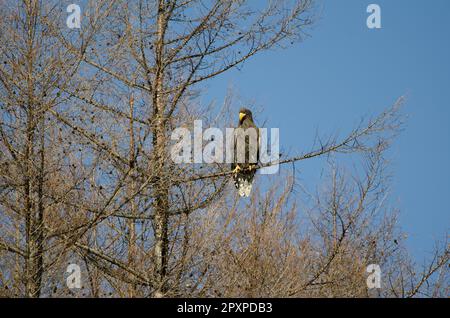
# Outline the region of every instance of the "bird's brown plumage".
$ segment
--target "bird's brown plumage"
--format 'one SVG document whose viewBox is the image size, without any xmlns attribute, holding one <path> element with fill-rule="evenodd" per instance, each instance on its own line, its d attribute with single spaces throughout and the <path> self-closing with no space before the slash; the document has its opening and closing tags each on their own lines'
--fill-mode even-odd
<svg viewBox="0 0 450 318">
<path fill-rule="evenodd" d="M 239 112 L 239 124 L 235 132 L 234 149 L 234 161 L 231 167 L 234 172 L 233 176 L 234 182 L 240 196 L 249 196 L 251 191 L 253 179 L 256 172 L 255 168 L 259 160 L 259 131 L 253 120 L 253 117 L 251 111 L 243 107 Z M 242 143 L 245 147 L 239 147 L 238 143 Z M 240 156 L 238 153 L 243 151 Z"/>
</svg>

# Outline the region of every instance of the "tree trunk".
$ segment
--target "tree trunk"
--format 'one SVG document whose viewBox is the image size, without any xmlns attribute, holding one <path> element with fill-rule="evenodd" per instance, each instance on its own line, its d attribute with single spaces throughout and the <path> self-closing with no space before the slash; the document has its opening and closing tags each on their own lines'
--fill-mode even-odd
<svg viewBox="0 0 450 318">
<path fill-rule="evenodd" d="M 35 86 L 35 80 L 33 75 L 35 55 L 34 39 L 38 12 L 37 2 L 32 1 L 27 4 L 27 44 L 26 61 L 27 73 L 26 77 L 27 85 L 27 120 L 25 154 L 24 158 L 25 164 L 24 201 L 26 229 L 26 249 L 25 272 L 25 285 L 27 297 L 40 297 L 43 269 L 43 221 L 44 207 L 43 203 L 44 161 L 44 115 L 36 116 L 36 109 L 37 105 L 34 92 Z M 39 161 L 35 159 L 34 149 L 35 145 L 36 129 L 39 121 L 40 127 L 40 148 Z M 33 203 L 34 199 L 33 192 L 37 190 L 37 207 Z M 39 165 L 36 170 L 33 163 L 40 161 Z"/>
<path fill-rule="evenodd" d="M 153 105 L 154 109 L 153 118 L 153 153 L 152 172 L 155 176 L 153 188 L 155 198 L 154 227 L 155 245 L 154 249 L 155 281 L 156 285 L 154 295 L 156 297 L 163 297 L 167 290 L 167 284 L 166 280 L 168 256 L 168 211 L 169 207 L 168 190 L 168 181 L 166 177 L 166 148 L 165 146 L 166 140 L 164 114 L 165 107 L 164 86 L 164 36 L 167 22 L 165 10 L 166 6 L 165 1 L 161 0 L 159 3 L 158 12 L 156 47 L 156 66 L 155 83 L 153 93 Z"/>
</svg>

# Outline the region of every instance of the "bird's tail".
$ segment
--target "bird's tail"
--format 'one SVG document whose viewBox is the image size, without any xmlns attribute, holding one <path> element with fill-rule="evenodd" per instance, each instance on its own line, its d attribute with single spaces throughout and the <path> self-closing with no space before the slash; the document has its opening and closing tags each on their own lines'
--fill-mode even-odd
<svg viewBox="0 0 450 318">
<path fill-rule="evenodd" d="M 240 176 L 235 181 L 235 185 L 238 191 L 238 194 L 242 197 L 249 197 L 252 189 L 252 185 L 253 177 L 249 178 L 248 177 Z"/>
</svg>

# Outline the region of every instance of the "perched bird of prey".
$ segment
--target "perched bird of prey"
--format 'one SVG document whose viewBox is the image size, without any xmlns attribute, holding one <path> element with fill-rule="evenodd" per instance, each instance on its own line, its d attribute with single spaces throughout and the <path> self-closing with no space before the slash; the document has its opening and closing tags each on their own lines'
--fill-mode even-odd
<svg viewBox="0 0 450 318">
<path fill-rule="evenodd" d="M 233 173 L 234 184 L 238 191 L 238 194 L 242 197 L 249 197 L 252 187 L 253 179 L 256 172 L 256 167 L 259 160 L 259 131 L 253 120 L 251 111 L 243 107 L 239 112 L 239 123 L 234 136 L 234 160 L 231 166 Z"/>
</svg>

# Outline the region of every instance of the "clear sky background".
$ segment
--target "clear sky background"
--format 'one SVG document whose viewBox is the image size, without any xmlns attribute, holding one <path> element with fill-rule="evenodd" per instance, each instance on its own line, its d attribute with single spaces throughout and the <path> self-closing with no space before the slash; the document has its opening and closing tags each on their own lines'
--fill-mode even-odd
<svg viewBox="0 0 450 318">
<path fill-rule="evenodd" d="M 423 1 L 419 0 L 318 0 L 321 11 L 320 18 L 310 32 L 310 38 L 287 49 L 266 52 L 247 62 L 241 71 L 235 70 L 223 75 L 209 83 L 206 99 L 222 102 L 228 87 L 234 86 L 242 98 L 252 100 L 265 109 L 262 115 L 267 127 L 279 127 L 282 147 L 294 154 L 296 149 L 307 151 L 311 146 L 316 130 L 324 134 L 338 132 L 344 133 L 350 130 L 362 116 L 379 113 L 403 95 L 407 97 L 404 113 L 409 116 L 405 129 L 394 145 L 391 152 L 393 178 L 391 199 L 396 207 L 401 208 L 400 225 L 409 235 L 407 243 L 412 254 L 419 263 L 432 250 L 435 240 L 444 238 L 450 228 L 450 0 Z M 366 25 L 367 14 L 366 9 L 371 2 L 381 6 L 382 30 L 369 30 Z M 300 164 L 296 167 L 301 172 L 303 181 L 319 177 L 323 164 L 316 163 Z"/>
</svg>

